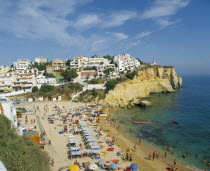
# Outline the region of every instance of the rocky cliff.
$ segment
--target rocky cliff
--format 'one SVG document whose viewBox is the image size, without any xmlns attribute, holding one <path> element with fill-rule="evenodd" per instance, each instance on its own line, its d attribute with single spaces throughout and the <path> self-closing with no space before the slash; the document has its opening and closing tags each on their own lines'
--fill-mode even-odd
<svg viewBox="0 0 210 171">
<path fill-rule="evenodd" d="M 141 98 L 147 97 L 152 93 L 173 92 L 182 85 L 182 77 L 178 76 L 174 68 L 172 67 L 162 67 L 154 66 L 144 70 L 138 71 L 138 75 L 132 80 L 127 80 L 116 85 L 114 89 L 109 91 L 104 100 L 103 103 L 106 103 L 114 107 L 122 107 L 131 106 L 137 103 L 138 103 Z"/>
</svg>

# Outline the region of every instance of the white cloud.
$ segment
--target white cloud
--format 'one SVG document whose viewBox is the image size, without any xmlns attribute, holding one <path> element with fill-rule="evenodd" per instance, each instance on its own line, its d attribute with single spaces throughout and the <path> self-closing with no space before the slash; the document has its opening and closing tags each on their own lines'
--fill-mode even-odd
<svg viewBox="0 0 210 171">
<path fill-rule="evenodd" d="M 148 31 L 144 32 L 143 32 L 136 35 L 135 38 L 140 39 L 138 38 L 142 38 L 148 36 L 152 34 L 152 32 Z"/>
<path fill-rule="evenodd" d="M 111 15 L 104 19 L 101 25 L 101 27 L 106 28 L 115 27 L 120 26 L 124 24 L 129 20 L 135 18 L 137 15 L 137 13 L 133 11 L 117 11 L 119 12 L 115 12 L 111 14 Z"/>
<path fill-rule="evenodd" d="M 162 28 L 169 26 L 177 22 L 175 21 L 170 21 L 169 19 L 165 18 L 159 18 L 155 21 L 160 25 L 161 25 Z"/>
<path fill-rule="evenodd" d="M 73 26 L 77 28 L 78 29 L 85 29 L 83 30 L 88 29 L 91 27 L 94 27 L 96 24 L 100 22 L 100 21 L 99 17 L 95 14 L 83 14 L 85 15 L 81 15 L 78 19 L 77 21 L 73 22 Z"/>
<path fill-rule="evenodd" d="M 173 24 L 177 22 L 171 21 L 170 22 L 169 17 L 177 13 L 177 11 L 184 7 L 185 7 L 189 4 L 190 0 L 155 0 L 153 4 L 152 4 L 150 8 L 143 13 L 141 17 L 143 19 L 154 19 L 160 26 L 165 27 Z"/>
<path fill-rule="evenodd" d="M 11 33 L 20 38 L 41 39 L 47 39 L 45 38 L 53 39 L 62 44 L 69 45 L 75 45 L 80 43 L 83 37 L 79 35 L 72 35 L 67 31 L 70 25 L 70 21 L 66 18 L 75 11 L 75 8 L 85 2 L 91 2 L 88 0 L 38 0 L 34 1 L 30 0 L 20 0 L 15 3 L 11 0 L 8 0 L 5 4 L 3 0 L 1 3 L 0 10 L 0 29 Z"/>
<path fill-rule="evenodd" d="M 107 32 L 112 35 L 114 39 L 119 40 L 124 40 L 128 38 L 128 35 L 124 34 L 125 33 L 115 32 Z"/>
<path fill-rule="evenodd" d="M 188 5 L 189 4 L 189 0 L 155 0 L 154 4 L 147 10 L 143 13 L 142 18 L 146 19 L 151 18 L 156 18 L 168 16 L 173 15 L 181 8 L 182 8 Z"/>
</svg>

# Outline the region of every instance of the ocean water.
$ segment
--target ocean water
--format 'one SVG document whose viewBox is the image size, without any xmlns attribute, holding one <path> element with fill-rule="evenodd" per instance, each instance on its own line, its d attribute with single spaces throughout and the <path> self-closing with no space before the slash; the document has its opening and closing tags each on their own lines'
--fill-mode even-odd
<svg viewBox="0 0 210 171">
<path fill-rule="evenodd" d="M 202 160 L 205 159 L 210 163 L 210 77 L 206 76 L 185 76 L 183 79 L 183 87 L 179 89 L 176 93 L 162 94 L 152 95 L 152 98 L 147 99 L 153 103 L 152 107 L 148 108 L 134 107 L 130 109 L 118 109 L 113 116 L 126 132 L 132 130 L 133 136 L 144 139 L 163 149 L 164 146 L 172 146 L 175 156 L 183 161 L 204 170 L 207 166 L 202 164 Z M 156 122 L 151 124 L 133 124 L 132 121 L 151 121 Z M 188 157 L 183 159 L 182 156 L 183 153 L 189 153 Z M 172 124 L 173 120 L 178 122 L 181 124 Z M 200 155 L 198 159 L 194 158 L 196 154 Z"/>
</svg>

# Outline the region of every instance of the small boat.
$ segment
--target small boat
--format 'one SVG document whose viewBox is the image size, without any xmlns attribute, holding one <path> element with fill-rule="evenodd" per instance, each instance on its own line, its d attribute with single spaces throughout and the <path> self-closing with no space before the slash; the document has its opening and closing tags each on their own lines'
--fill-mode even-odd
<svg viewBox="0 0 210 171">
<path fill-rule="evenodd" d="M 175 121 L 171 122 L 174 124 L 179 124 L 179 122 Z"/>
</svg>

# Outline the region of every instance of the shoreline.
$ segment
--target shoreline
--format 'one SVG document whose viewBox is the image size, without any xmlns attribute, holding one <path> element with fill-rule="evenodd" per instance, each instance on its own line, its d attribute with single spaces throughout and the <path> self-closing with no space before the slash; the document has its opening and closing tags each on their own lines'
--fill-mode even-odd
<svg viewBox="0 0 210 171">
<path fill-rule="evenodd" d="M 118 138 L 118 141 L 116 141 L 116 144 L 122 149 L 124 154 L 126 153 L 126 150 L 130 149 L 131 152 L 133 156 L 133 162 L 139 164 L 137 165 L 142 166 L 141 168 L 146 171 L 155 171 L 153 170 L 161 171 L 166 170 L 167 167 L 169 167 L 173 166 L 173 162 L 175 158 L 177 162 L 177 163 L 175 168 L 179 168 L 178 169 L 177 171 L 202 171 L 201 169 L 197 168 L 196 167 L 189 164 L 185 163 L 179 159 L 177 159 L 169 153 L 171 151 L 166 150 L 167 154 L 166 160 L 164 157 L 165 150 L 162 149 L 147 141 L 143 139 L 141 139 L 141 143 L 139 143 L 139 138 L 135 137 L 131 134 L 123 129 L 120 128 L 120 131 L 118 131 L 118 124 L 119 123 L 115 122 L 112 124 L 109 123 L 107 124 L 105 119 L 102 119 L 99 124 L 103 129 L 104 130 L 110 130 L 111 128 L 111 132 L 108 132 L 109 136 L 113 137 Z M 161 154 L 159 159 L 151 160 L 145 159 L 146 156 L 146 159 L 151 152 L 151 154 L 154 152 Z M 114 114 L 114 108 L 111 109 L 111 110 L 105 107 L 103 110 L 107 113 L 108 117 L 106 118 L 110 118 L 110 116 Z M 133 151 L 134 147 L 136 143 L 136 152 Z M 124 126 L 119 125 L 122 127 Z"/>
</svg>

